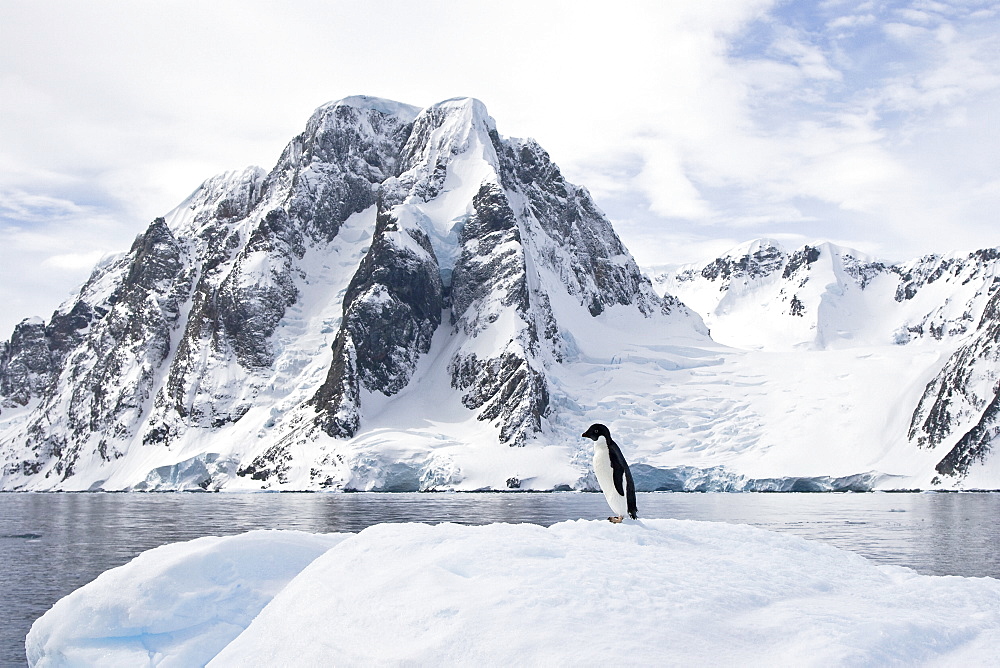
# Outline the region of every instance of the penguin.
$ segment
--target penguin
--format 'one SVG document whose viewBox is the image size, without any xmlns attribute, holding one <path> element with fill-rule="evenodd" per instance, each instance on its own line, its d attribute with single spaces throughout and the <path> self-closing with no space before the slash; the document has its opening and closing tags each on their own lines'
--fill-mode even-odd
<svg viewBox="0 0 1000 668">
<path fill-rule="evenodd" d="M 618 515 L 607 518 L 613 523 L 621 523 L 626 513 L 633 519 L 637 519 L 637 509 L 634 483 L 629 467 L 619 447 L 611 437 L 609 429 L 605 425 L 596 423 L 581 435 L 594 441 L 594 453 L 593 462 L 594 470 L 600 486 L 610 507 Z"/>
</svg>

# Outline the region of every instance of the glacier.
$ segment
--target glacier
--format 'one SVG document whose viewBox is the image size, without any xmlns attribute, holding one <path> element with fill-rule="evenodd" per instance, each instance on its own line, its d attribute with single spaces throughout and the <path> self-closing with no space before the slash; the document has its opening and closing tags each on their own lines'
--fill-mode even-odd
<svg viewBox="0 0 1000 668">
<path fill-rule="evenodd" d="M 839 476 L 836 458 L 872 457 L 872 471 L 902 474 L 888 485 L 929 489 L 996 489 L 1000 483 L 997 458 L 991 454 L 996 428 L 997 382 L 997 301 L 1000 297 L 1000 248 L 930 256 L 894 264 L 824 241 L 789 250 L 773 239 L 759 239 L 740 246 L 706 264 L 649 269 L 659 290 L 685 301 L 706 320 L 715 340 L 747 352 L 748 359 L 765 360 L 773 367 L 760 373 L 784 392 L 801 392 L 810 396 L 788 415 L 792 424 L 780 427 L 780 434 L 794 434 L 802 444 L 813 440 L 815 461 L 827 461 L 826 471 Z M 832 434 L 798 432 L 795 427 L 803 417 L 810 426 L 837 430 Z"/>
<path fill-rule="evenodd" d="M 504 137 L 481 101 L 460 97 L 423 108 L 357 95 L 319 107 L 269 171 L 256 166 L 211 177 L 174 210 L 153 221 L 126 252 L 108 257 L 50 318 L 26 318 L 0 347 L 0 490 L 504 490 L 596 489 L 581 429 L 594 422 L 608 423 L 647 490 L 734 490 L 998 489 L 1000 463 L 991 446 L 998 434 L 997 248 L 891 264 L 824 241 L 786 251 L 776 240 L 758 239 L 697 266 L 640 268 L 585 188 L 569 183 L 537 141 Z"/>
<path fill-rule="evenodd" d="M 37 668 L 76 665 L 131 666 L 210 665 L 404 665 L 447 664 L 592 665 L 614 661 L 647 665 L 981 665 L 993 662 L 1000 639 L 1000 581 L 990 578 L 923 576 L 900 566 L 878 566 L 862 557 L 824 544 L 743 525 L 664 519 L 647 519 L 620 525 L 582 519 L 544 527 L 528 524 L 379 524 L 355 534 L 310 534 L 293 531 L 256 531 L 228 537 L 206 537 L 152 549 L 64 597 L 34 623 L 25 641 L 28 662 Z"/>
</svg>

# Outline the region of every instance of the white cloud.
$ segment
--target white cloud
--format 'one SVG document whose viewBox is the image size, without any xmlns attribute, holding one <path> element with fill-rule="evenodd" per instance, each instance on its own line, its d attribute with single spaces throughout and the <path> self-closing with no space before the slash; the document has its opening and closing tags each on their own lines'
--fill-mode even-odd
<svg viewBox="0 0 1000 668">
<path fill-rule="evenodd" d="M 840 72 L 831 67 L 821 49 L 817 46 L 798 39 L 795 34 L 786 34 L 774 42 L 772 48 L 774 53 L 780 57 L 785 57 L 791 60 L 806 79 L 820 79 L 839 80 L 843 77 Z"/>
<path fill-rule="evenodd" d="M 826 24 L 828 29 L 832 30 L 849 29 L 856 28 L 860 26 L 869 26 L 874 24 L 877 20 L 876 15 L 868 13 L 869 14 L 858 14 L 839 16 L 831 20 Z"/>
<path fill-rule="evenodd" d="M 97 261 L 110 250 L 117 250 L 128 243 L 136 231 L 99 207 L 87 206 L 62 198 L 13 190 L 0 191 L 0 255 L 2 259 L 0 287 L 0 337 L 8 337 L 16 323 L 29 316 L 49 317 L 56 307 L 66 299 L 74 288 L 86 280 Z"/>
<path fill-rule="evenodd" d="M 927 24 L 933 22 L 933 17 L 928 12 L 909 8 L 903 8 L 898 10 L 898 16 L 903 20 L 910 23 Z"/>
<path fill-rule="evenodd" d="M 906 43 L 912 43 L 925 37 L 930 31 L 926 28 L 907 23 L 897 22 L 891 22 L 883 25 L 883 31 L 891 38 Z"/>
<path fill-rule="evenodd" d="M 212 174 L 256 163 L 268 169 L 318 104 L 359 92 L 424 105 L 461 94 L 482 98 L 505 135 L 536 137 L 571 180 L 589 187 L 614 220 L 625 242 L 649 262 L 692 261 L 702 252 L 763 235 L 813 240 L 817 233 L 891 251 L 897 256 L 940 248 L 944 224 L 948 244 L 996 245 L 991 211 L 998 210 L 995 115 L 1000 87 L 1000 26 L 992 3 L 868 2 L 779 3 L 766 0 L 730 0 L 714 2 L 440 2 L 302 0 L 275 5 L 257 0 L 153 3 L 67 3 L 39 0 L 5 4 L 0 14 L 0 301 L 15 320 L 32 313 L 46 314 L 86 275 L 66 273 L 94 254 L 125 249 L 134 236 Z M 24 300 L 36 284 L 38 309 Z"/>
<path fill-rule="evenodd" d="M 63 270 L 73 272 L 74 275 L 79 275 L 79 272 L 85 272 L 89 274 L 95 266 L 106 254 L 100 251 L 93 251 L 84 253 L 66 253 L 49 256 L 40 262 L 40 266 L 46 269 Z"/>
</svg>

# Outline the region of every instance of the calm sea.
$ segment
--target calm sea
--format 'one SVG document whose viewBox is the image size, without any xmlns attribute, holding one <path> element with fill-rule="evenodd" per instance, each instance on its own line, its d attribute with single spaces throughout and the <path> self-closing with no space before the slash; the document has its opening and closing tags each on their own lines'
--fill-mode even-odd
<svg viewBox="0 0 1000 668">
<path fill-rule="evenodd" d="M 167 543 L 209 535 L 228 535 L 261 528 L 295 529 L 313 532 L 355 532 L 379 522 L 535 523 L 545 525 L 569 519 L 605 517 L 610 513 L 601 495 L 581 493 L 423 494 L 194 494 L 5 494 L 0 494 L 0 666 L 20 666 L 25 664 L 23 642 L 31 623 L 59 599 L 110 568 L 121 565 L 143 551 Z M 674 518 L 744 523 L 830 543 L 880 562 L 908 566 L 924 574 L 1000 577 L 1000 494 L 948 493 L 898 494 L 711 494 L 651 493 L 639 495 L 640 516 L 648 518 Z"/>
</svg>

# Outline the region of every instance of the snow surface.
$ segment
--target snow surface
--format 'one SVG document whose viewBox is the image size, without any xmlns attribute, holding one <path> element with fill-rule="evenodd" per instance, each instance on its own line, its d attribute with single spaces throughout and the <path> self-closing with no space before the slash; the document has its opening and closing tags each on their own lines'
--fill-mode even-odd
<svg viewBox="0 0 1000 668">
<path fill-rule="evenodd" d="M 295 531 L 255 531 L 231 537 L 206 537 L 156 548 L 143 553 L 124 566 L 107 571 L 87 585 L 56 603 L 34 626 L 26 641 L 28 661 L 34 665 L 153 665 L 163 659 L 162 665 L 198 665 L 206 662 L 238 635 L 273 597 L 308 564 L 348 535 L 317 535 Z"/>
<path fill-rule="evenodd" d="M 611 662 L 638 665 L 983 665 L 994 662 L 1000 641 L 1000 581 L 990 578 L 932 577 L 894 566 L 878 566 L 857 555 L 822 544 L 743 525 L 652 519 L 612 526 L 605 521 L 572 521 L 546 528 L 535 525 L 382 524 L 355 534 L 313 535 L 287 531 L 258 531 L 226 538 L 206 538 L 152 549 L 62 599 L 33 625 L 26 642 L 28 660 L 33 666 L 322 665 L 595 665 Z"/>
</svg>

